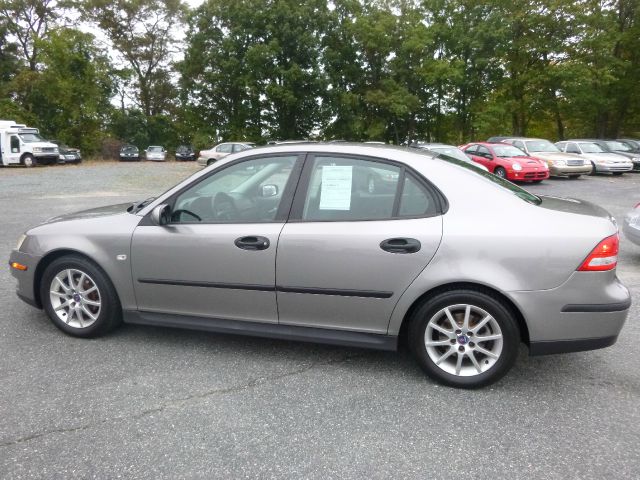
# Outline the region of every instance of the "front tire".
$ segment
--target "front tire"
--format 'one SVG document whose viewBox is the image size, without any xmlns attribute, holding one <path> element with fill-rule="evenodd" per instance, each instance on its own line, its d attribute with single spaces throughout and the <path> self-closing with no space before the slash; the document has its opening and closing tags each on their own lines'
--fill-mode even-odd
<svg viewBox="0 0 640 480">
<path fill-rule="evenodd" d="M 497 176 L 501 178 L 506 179 L 506 173 L 505 169 L 501 167 L 497 167 L 496 169 L 495 167 L 494 174 Z"/>
<path fill-rule="evenodd" d="M 32 154 L 27 154 L 22 157 L 22 163 L 25 167 L 30 168 L 36 166 L 36 161 Z"/>
<path fill-rule="evenodd" d="M 101 268 L 91 261 L 83 257 L 75 255 L 59 257 L 47 266 L 43 274 L 40 286 L 40 296 L 44 309 L 54 325 L 66 333 L 74 336 L 86 338 L 99 336 L 108 332 L 120 324 L 122 319 L 122 311 L 116 291 L 111 281 Z"/>
<path fill-rule="evenodd" d="M 428 376 L 440 383 L 453 387 L 466 388 L 479 388 L 492 384 L 504 376 L 513 366 L 517 357 L 520 340 L 518 324 L 511 309 L 491 294 L 473 290 L 453 289 L 439 294 L 423 303 L 412 315 L 409 326 L 409 345 L 420 366 Z"/>
</svg>

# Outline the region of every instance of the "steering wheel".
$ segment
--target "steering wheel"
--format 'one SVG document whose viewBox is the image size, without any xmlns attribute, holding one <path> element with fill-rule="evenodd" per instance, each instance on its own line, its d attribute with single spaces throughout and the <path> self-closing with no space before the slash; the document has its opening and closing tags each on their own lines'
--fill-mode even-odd
<svg viewBox="0 0 640 480">
<path fill-rule="evenodd" d="M 218 192 L 214 198 L 213 205 L 213 209 L 214 217 L 219 220 L 236 220 L 239 216 L 239 212 L 234 200 L 231 196 L 223 192 Z"/>
<path fill-rule="evenodd" d="M 200 221 L 201 223 L 202 219 L 199 215 L 186 209 L 178 209 L 170 213 L 172 216 L 176 216 L 176 220 L 178 218 L 179 214 L 183 214 L 183 213 L 191 216 L 195 218 L 199 221 Z"/>
</svg>

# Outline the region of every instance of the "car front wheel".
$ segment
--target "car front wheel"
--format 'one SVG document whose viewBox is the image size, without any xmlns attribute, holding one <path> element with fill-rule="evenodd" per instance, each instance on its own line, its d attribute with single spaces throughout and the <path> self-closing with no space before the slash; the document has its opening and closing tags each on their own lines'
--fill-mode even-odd
<svg viewBox="0 0 640 480">
<path fill-rule="evenodd" d="M 501 167 L 497 167 L 494 171 L 495 175 L 501 178 L 506 178 L 506 173 L 505 169 Z"/>
<path fill-rule="evenodd" d="M 94 337 L 106 333 L 121 323 L 121 309 L 117 294 L 113 285 L 103 270 L 86 258 L 73 255 L 57 258 L 45 269 L 40 288 L 40 293 L 44 309 L 54 324 L 66 333 L 80 337 Z"/>
<path fill-rule="evenodd" d="M 494 383 L 505 375 L 512 367 L 516 360 L 520 341 L 519 327 L 512 311 L 491 294 L 472 290 L 460 290 L 456 289 L 443 292 L 425 302 L 414 312 L 409 324 L 409 342 L 412 352 L 427 375 L 437 381 L 446 385 L 463 388 L 478 388 Z"/>
</svg>

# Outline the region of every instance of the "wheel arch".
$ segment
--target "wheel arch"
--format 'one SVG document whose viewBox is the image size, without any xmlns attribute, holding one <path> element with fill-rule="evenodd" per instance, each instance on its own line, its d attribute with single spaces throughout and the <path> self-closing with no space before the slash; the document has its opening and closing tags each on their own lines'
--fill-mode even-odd
<svg viewBox="0 0 640 480">
<path fill-rule="evenodd" d="M 78 256 L 88 260 L 97 266 L 109 277 L 104 267 L 95 259 L 85 253 L 78 250 L 67 248 L 52 250 L 45 255 L 38 263 L 35 270 L 33 283 L 34 297 L 36 303 L 39 308 L 43 307 L 40 291 L 41 282 L 45 270 L 52 262 L 59 258 L 69 255 Z"/>
<path fill-rule="evenodd" d="M 443 292 L 454 290 L 471 290 L 491 296 L 497 299 L 507 307 L 513 314 L 518 324 L 519 329 L 522 342 L 529 346 L 529 330 L 524 316 L 516 304 L 506 295 L 495 288 L 485 285 L 472 282 L 451 282 L 434 287 L 424 293 L 414 300 L 403 316 L 398 335 L 401 343 L 406 344 L 408 326 L 412 315 L 423 303 Z"/>
</svg>

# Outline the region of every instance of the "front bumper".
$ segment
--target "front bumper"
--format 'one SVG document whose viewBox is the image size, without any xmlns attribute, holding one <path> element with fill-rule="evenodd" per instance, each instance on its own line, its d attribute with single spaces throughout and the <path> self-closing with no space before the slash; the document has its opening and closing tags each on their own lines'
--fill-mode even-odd
<svg viewBox="0 0 640 480">
<path fill-rule="evenodd" d="M 17 285 L 16 292 L 19 298 L 29 304 L 41 309 L 34 287 L 34 283 L 36 269 L 41 257 L 31 255 L 14 249 L 10 254 L 9 265 L 16 262 L 26 266 L 27 270 L 22 271 L 9 267 L 13 277 L 17 279 Z"/>
<path fill-rule="evenodd" d="M 508 293 L 523 314 L 528 328 L 531 354 L 559 353 L 600 348 L 613 344 L 626 320 L 631 303 L 631 298 L 628 290 L 619 280 L 614 271 L 592 272 L 581 272 L 575 271 L 565 283 L 555 289 L 532 291 L 517 291 Z"/>
<path fill-rule="evenodd" d="M 539 181 L 544 180 L 549 178 L 549 170 L 544 170 L 541 168 L 537 169 L 531 168 L 524 168 L 523 170 L 519 171 L 510 170 L 512 169 L 507 170 L 507 179 L 513 181 Z"/>
<path fill-rule="evenodd" d="M 628 172 L 633 170 L 633 164 L 630 163 L 626 164 L 625 163 L 619 164 L 600 164 L 596 163 L 595 168 L 597 172 L 609 173 L 620 172 Z"/>
<path fill-rule="evenodd" d="M 587 164 L 580 166 L 566 166 L 550 165 L 550 176 L 557 176 L 564 177 L 578 175 L 587 174 L 591 173 L 592 169 L 591 164 Z"/>
<path fill-rule="evenodd" d="M 44 164 L 57 163 L 59 159 L 59 153 L 33 153 L 34 158 L 36 159 L 36 163 L 40 164 Z"/>
</svg>

